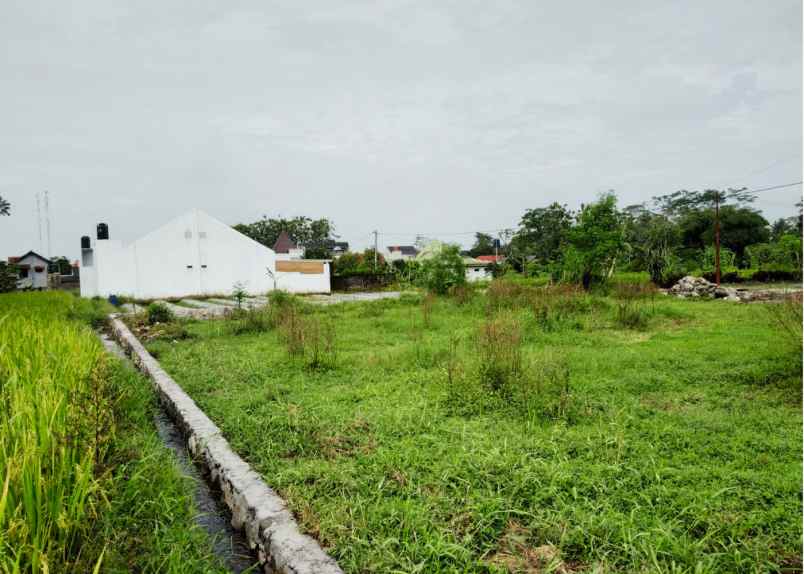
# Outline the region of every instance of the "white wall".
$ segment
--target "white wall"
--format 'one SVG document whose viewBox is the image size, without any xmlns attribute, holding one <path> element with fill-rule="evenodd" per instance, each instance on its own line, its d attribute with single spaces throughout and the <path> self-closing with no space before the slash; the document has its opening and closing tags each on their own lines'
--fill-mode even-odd
<svg viewBox="0 0 804 574">
<path fill-rule="evenodd" d="M 28 255 L 16 262 L 17 265 L 28 265 L 28 279 L 30 279 L 32 283 L 32 288 L 37 289 L 46 289 L 48 286 L 48 279 L 47 264 L 37 257 L 32 255 Z M 35 271 L 34 267 L 39 266 L 44 267 L 44 270 L 39 272 Z"/>
<path fill-rule="evenodd" d="M 268 270 L 276 276 L 277 287 L 296 293 L 313 292 L 329 292 L 329 264 L 325 265 L 325 275 L 275 272 L 276 257 L 273 251 L 199 210 L 194 210 L 176 218 L 165 225 L 127 246 L 113 240 L 97 240 L 91 253 L 92 265 L 87 265 L 89 252 L 84 253 L 81 283 L 81 296 L 126 295 L 141 299 L 169 298 L 196 295 L 230 294 L 235 283 L 241 283 L 249 294 L 266 293 L 274 288 L 274 281 Z"/>
<path fill-rule="evenodd" d="M 466 278 L 468 282 L 483 281 L 492 279 L 492 274 L 490 270 L 486 267 L 472 266 L 466 266 Z"/>
<path fill-rule="evenodd" d="M 277 289 L 283 290 L 294 293 L 330 293 L 331 289 L 330 284 L 330 262 L 323 262 L 324 274 L 317 274 L 294 272 L 277 272 Z"/>
</svg>

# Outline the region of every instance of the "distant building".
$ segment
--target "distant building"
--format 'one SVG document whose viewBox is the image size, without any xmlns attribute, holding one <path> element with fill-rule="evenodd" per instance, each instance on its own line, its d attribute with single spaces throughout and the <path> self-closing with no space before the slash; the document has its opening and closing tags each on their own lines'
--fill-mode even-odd
<svg viewBox="0 0 804 574">
<path fill-rule="evenodd" d="M 480 258 L 464 257 L 463 259 L 466 270 L 466 279 L 470 282 L 489 280 L 493 278 L 490 267 L 492 262 L 481 260 Z"/>
<path fill-rule="evenodd" d="M 17 287 L 20 289 L 48 289 L 48 269 L 51 264 L 50 260 L 33 251 L 30 251 L 19 257 L 8 257 L 8 263 L 15 266 L 18 270 L 18 278 Z"/>
<path fill-rule="evenodd" d="M 399 260 L 410 260 L 415 259 L 419 252 L 417 248 L 413 246 L 397 245 L 393 246 L 387 246 L 386 253 L 383 254 L 386 260 L 390 263 Z"/>
<path fill-rule="evenodd" d="M 474 258 L 478 260 L 489 263 L 502 263 L 506 258 L 502 255 L 480 255 Z"/>
<path fill-rule="evenodd" d="M 298 247 L 289 236 L 286 231 L 283 230 L 278 237 L 273 247 L 273 251 L 274 251 L 278 260 L 295 260 L 304 258 L 304 248 Z"/>
<path fill-rule="evenodd" d="M 349 251 L 349 242 L 342 242 L 331 240 L 329 243 L 329 248 L 333 258 L 339 257 L 345 253 Z"/>
<path fill-rule="evenodd" d="M 330 293 L 330 267 L 328 261 L 291 261 L 289 255 L 295 253 L 295 246 L 288 246 L 283 260 L 269 248 L 236 231 L 231 227 L 196 209 L 182 215 L 127 246 L 118 240 L 110 240 L 107 226 L 98 226 L 98 237 L 93 246 L 88 238 L 82 238 L 81 295 L 86 297 L 120 295 L 143 299 L 183 297 L 198 295 L 219 295 L 232 293 L 234 283 L 242 283 L 249 294 L 259 294 L 278 289 L 299 293 Z"/>
</svg>

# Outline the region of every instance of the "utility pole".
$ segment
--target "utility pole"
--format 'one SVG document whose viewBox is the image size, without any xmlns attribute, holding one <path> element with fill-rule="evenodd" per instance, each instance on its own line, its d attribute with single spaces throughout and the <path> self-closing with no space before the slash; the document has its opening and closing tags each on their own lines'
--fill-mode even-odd
<svg viewBox="0 0 804 574">
<path fill-rule="evenodd" d="M 37 224 L 38 224 L 38 248 L 40 252 L 44 251 L 43 239 L 42 232 L 42 217 L 41 210 L 40 193 L 37 191 L 36 198 Z"/>
<path fill-rule="evenodd" d="M 52 255 L 51 250 L 51 226 L 50 222 L 49 199 L 49 192 L 45 190 L 44 195 L 44 204 L 46 220 L 47 244 L 47 256 L 49 259 Z"/>
<path fill-rule="evenodd" d="M 720 232 L 719 209 L 719 200 L 720 192 L 716 190 L 715 193 L 715 270 L 716 286 L 720 288 L 721 276 L 720 244 Z"/>
<path fill-rule="evenodd" d="M 378 231 L 374 230 L 376 231 L 373 231 L 374 237 L 374 272 L 376 273 L 377 268 L 378 246 Z"/>
</svg>

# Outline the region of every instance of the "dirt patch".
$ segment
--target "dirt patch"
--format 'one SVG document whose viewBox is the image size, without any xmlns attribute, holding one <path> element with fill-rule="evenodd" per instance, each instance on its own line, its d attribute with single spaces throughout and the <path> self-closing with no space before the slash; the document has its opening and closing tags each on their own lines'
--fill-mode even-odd
<svg viewBox="0 0 804 574">
<path fill-rule="evenodd" d="M 577 570 L 562 560 L 560 549 L 551 544 L 535 546 L 530 545 L 530 531 L 514 520 L 509 522 L 498 546 L 498 551 L 489 558 L 488 562 L 504 569 L 511 573 L 534 574 L 550 573 L 563 574 L 571 574 Z"/>
</svg>

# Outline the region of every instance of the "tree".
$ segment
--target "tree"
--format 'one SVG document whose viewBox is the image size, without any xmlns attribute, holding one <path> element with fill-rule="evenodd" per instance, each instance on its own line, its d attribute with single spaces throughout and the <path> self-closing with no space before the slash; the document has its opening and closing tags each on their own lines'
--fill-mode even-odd
<svg viewBox="0 0 804 574">
<path fill-rule="evenodd" d="M 494 254 L 495 250 L 494 243 L 494 239 L 490 235 L 479 232 L 475 234 L 475 244 L 470 248 L 469 253 L 472 257 L 476 257 L 480 255 L 487 255 Z"/>
<path fill-rule="evenodd" d="M 604 282 L 613 274 L 617 261 L 623 254 L 625 247 L 625 232 L 622 215 L 617 209 L 617 197 L 612 191 L 601 196 L 596 202 L 582 207 L 576 218 L 576 225 L 571 228 L 567 236 L 567 245 L 562 254 L 563 279 L 581 283 L 586 290 L 594 282 Z"/>
<path fill-rule="evenodd" d="M 783 236 L 794 231 L 795 223 L 790 220 L 793 218 L 779 218 L 772 224 L 770 234 L 770 240 L 774 242 L 778 241 Z"/>
<path fill-rule="evenodd" d="M 653 213 L 646 209 L 643 205 L 629 207 L 624 210 L 626 243 L 630 253 L 632 265 L 636 268 L 648 271 L 652 281 L 658 285 L 663 285 L 672 279 L 673 271 L 678 261 L 676 251 L 680 244 L 680 232 L 678 226 L 665 215 Z"/>
<path fill-rule="evenodd" d="M 720 209 L 720 244 L 736 253 L 738 264 L 744 260 L 746 247 L 756 243 L 762 243 L 768 241 L 770 234 L 767 220 L 756 211 L 750 208 L 726 205 Z M 678 222 L 683 245 L 688 248 L 702 249 L 713 244 L 715 237 L 715 212 L 709 209 L 687 210 Z"/>
<path fill-rule="evenodd" d="M 232 227 L 247 236 L 264 245 L 272 248 L 281 232 L 285 231 L 296 244 L 305 249 L 305 257 L 310 259 L 327 258 L 331 256 L 332 241 L 335 229 L 331 221 L 325 218 L 315 220 L 302 216 L 289 219 L 281 218 L 268 218 L 264 216 L 260 220 L 247 224 L 237 224 Z"/>
<path fill-rule="evenodd" d="M 564 205 L 555 202 L 546 207 L 527 210 L 521 219 L 518 231 L 512 241 L 512 248 L 521 256 L 533 256 L 539 263 L 546 264 L 558 260 L 561 254 L 562 247 L 566 245 L 569 231 L 572 225 L 573 213 Z"/>
<path fill-rule="evenodd" d="M 439 294 L 446 294 L 451 287 L 465 284 L 466 280 L 464 261 L 460 254 L 460 248 L 456 245 L 442 245 L 440 249 L 431 256 L 423 260 L 418 275 L 421 284 L 430 291 Z"/>
<path fill-rule="evenodd" d="M 9 216 L 10 214 L 11 204 L 1 196 L 0 197 L 0 215 L 5 216 Z"/>
<path fill-rule="evenodd" d="M 18 278 L 18 270 L 16 266 L 2 261 L 0 261 L 0 293 L 6 292 L 15 291 Z"/>
</svg>

